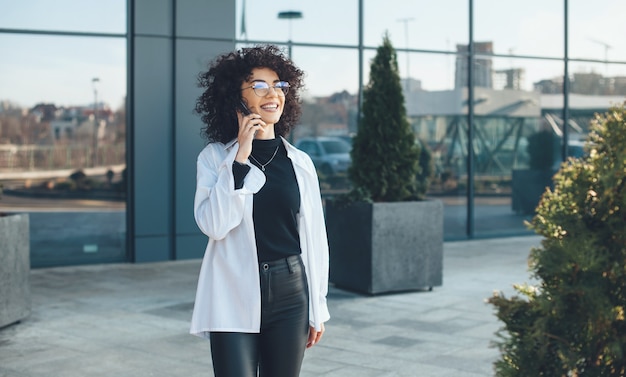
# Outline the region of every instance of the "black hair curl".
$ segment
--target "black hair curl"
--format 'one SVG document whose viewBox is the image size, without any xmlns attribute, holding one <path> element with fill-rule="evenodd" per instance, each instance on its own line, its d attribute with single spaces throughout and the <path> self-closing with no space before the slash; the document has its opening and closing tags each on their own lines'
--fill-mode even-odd
<svg viewBox="0 0 626 377">
<path fill-rule="evenodd" d="M 240 89 L 243 82 L 247 81 L 251 78 L 252 70 L 256 68 L 268 68 L 276 72 L 280 80 L 289 82 L 290 86 L 289 90 L 285 97 L 284 109 L 280 119 L 275 125 L 275 133 L 284 137 L 294 128 L 301 115 L 301 107 L 299 91 L 303 86 L 303 79 L 304 73 L 298 68 L 274 45 L 262 45 L 230 52 L 219 56 L 209 64 L 209 70 L 198 75 L 198 87 L 206 88 L 196 101 L 195 112 L 200 115 L 202 120 L 205 125 L 202 129 L 202 135 L 210 142 L 220 142 L 225 143 L 237 137 L 238 131 L 238 122 L 236 111 L 242 98 Z"/>
</svg>

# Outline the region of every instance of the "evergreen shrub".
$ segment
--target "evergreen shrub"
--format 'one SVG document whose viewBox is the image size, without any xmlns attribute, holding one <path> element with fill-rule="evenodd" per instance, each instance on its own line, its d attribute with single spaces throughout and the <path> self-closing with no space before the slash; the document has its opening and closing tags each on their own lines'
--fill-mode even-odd
<svg viewBox="0 0 626 377">
<path fill-rule="evenodd" d="M 551 169 L 555 160 L 556 152 L 558 141 L 551 130 L 541 130 L 528 137 L 527 151 L 529 155 L 529 165 L 531 170 L 547 170 Z"/>
<path fill-rule="evenodd" d="M 626 376 L 626 119 L 626 107 L 622 105 L 613 107 L 605 115 L 598 115 L 591 125 L 591 130 L 586 145 L 587 155 L 579 159 L 569 159 L 554 177 L 555 187 L 544 194 L 530 227 L 543 237 L 540 247 L 532 249 L 529 259 L 532 276 L 538 281 L 537 285 L 522 285 L 514 287 L 519 294 L 508 299 L 501 294 L 494 294 L 488 301 L 495 306 L 498 317 L 505 325 L 497 334 L 501 358 L 495 362 L 496 375 L 502 377 L 567 377 Z"/>
<path fill-rule="evenodd" d="M 354 189 L 349 195 L 350 200 L 361 200 L 379 202 L 393 202 L 423 199 L 427 188 L 428 174 L 421 175 L 420 156 L 422 152 L 408 121 L 400 79 L 396 52 L 388 36 L 386 34 L 371 64 L 369 83 L 363 93 L 363 114 L 358 131 L 354 139 L 351 154 L 352 163 L 348 173 Z"/>
</svg>

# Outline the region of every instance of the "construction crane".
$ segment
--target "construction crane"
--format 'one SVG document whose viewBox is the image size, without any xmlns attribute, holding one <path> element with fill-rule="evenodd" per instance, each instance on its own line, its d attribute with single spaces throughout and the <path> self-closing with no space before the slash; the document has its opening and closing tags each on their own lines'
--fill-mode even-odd
<svg viewBox="0 0 626 377">
<path fill-rule="evenodd" d="M 406 91 L 408 94 L 410 88 L 409 84 L 410 80 L 410 54 L 408 50 L 409 48 L 409 40 L 408 23 L 415 20 L 414 19 L 413 17 L 408 17 L 406 18 L 402 18 L 397 20 L 398 22 L 402 22 L 404 23 L 405 35 L 405 41 L 407 50 L 406 53 L 406 81 L 405 85 L 406 87 Z"/>
<path fill-rule="evenodd" d="M 608 76 L 608 52 L 612 47 L 612 46 L 605 42 L 591 38 L 589 38 L 591 42 L 602 45 L 604 48 L 604 53 L 605 71 L 605 75 Z"/>
</svg>

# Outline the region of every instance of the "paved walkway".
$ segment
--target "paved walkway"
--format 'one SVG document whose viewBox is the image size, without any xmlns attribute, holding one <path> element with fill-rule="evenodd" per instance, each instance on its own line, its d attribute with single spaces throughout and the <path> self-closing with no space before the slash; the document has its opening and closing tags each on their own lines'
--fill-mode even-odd
<svg viewBox="0 0 626 377">
<path fill-rule="evenodd" d="M 33 315 L 21 323 L 0 330 L 0 377 L 65 377 L 212 376 L 209 343 L 187 334 L 200 260 L 145 264 L 119 264 L 53 268 L 32 270 Z M 415 292 L 371 297 L 358 295 L 331 287 L 329 301 L 332 319 L 328 322 L 326 335 L 320 344 L 307 351 L 301 377 L 392 377 L 466 377 L 493 376 L 492 363 L 498 356 L 498 350 L 489 346 L 499 325 L 492 308 L 483 301 L 495 290 L 512 293 L 512 284 L 529 281 L 526 261 L 531 247 L 540 245 L 540 237 L 529 236 L 486 240 L 447 242 L 444 247 L 444 284 L 430 292 Z"/>
</svg>

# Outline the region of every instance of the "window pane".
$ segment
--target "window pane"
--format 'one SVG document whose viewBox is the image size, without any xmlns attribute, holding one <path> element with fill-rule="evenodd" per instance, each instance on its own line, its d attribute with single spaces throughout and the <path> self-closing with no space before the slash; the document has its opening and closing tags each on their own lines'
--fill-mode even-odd
<svg viewBox="0 0 626 377">
<path fill-rule="evenodd" d="M 467 106 L 463 102 L 464 95 L 466 100 L 467 91 L 462 88 L 454 88 L 454 78 L 458 69 L 455 63 L 459 57 L 454 55 L 426 53 L 411 53 L 408 58 L 410 77 L 406 79 L 406 64 L 402 57 L 407 55 L 399 52 L 398 58 L 400 74 L 402 80 L 408 118 L 417 138 L 430 149 L 434 167 L 434 176 L 426 196 L 442 200 L 444 207 L 444 239 L 449 240 L 466 238 L 467 214 L 467 147 L 468 143 Z M 370 64 L 376 53 L 376 50 L 366 50 L 364 54 L 364 87 L 369 83 Z"/>
<path fill-rule="evenodd" d="M 390 39 L 396 48 L 405 48 L 433 50 L 445 50 L 452 51 L 457 43 L 468 43 L 468 2 L 464 0 L 443 0 L 427 2 L 420 2 L 400 0 L 364 0 L 364 44 L 369 47 L 379 45 L 385 32 L 389 33 Z"/>
<path fill-rule="evenodd" d="M 571 58 L 618 61 L 626 61 L 626 42 L 623 24 L 626 17 L 626 3 L 622 0 L 597 0 L 592 2 L 584 0 L 569 0 L 569 54 Z"/>
<path fill-rule="evenodd" d="M 349 44 L 356 45 L 358 41 L 358 1 L 336 1 L 332 0 L 300 1 L 296 2 L 284 0 L 279 0 L 271 2 L 249 1 L 237 0 L 237 18 L 236 22 L 237 38 L 241 40 L 261 40 L 279 43 L 288 41 L 325 44 Z M 284 18 L 279 18 L 279 13 L 283 13 Z M 242 8 L 245 2 L 246 10 Z"/>
<path fill-rule="evenodd" d="M 494 51 L 484 51 L 499 54 L 510 54 L 555 57 L 562 57 L 564 52 L 564 5 L 563 0 L 528 0 L 523 3 L 497 0 L 475 0 L 474 5 L 474 40 L 478 42 L 492 42 Z"/>
<path fill-rule="evenodd" d="M 626 98 L 626 65 L 614 64 L 570 62 L 570 93 L 569 97 L 570 113 L 570 133 L 573 138 L 580 133 L 582 138 L 587 134 L 589 123 L 594 117 L 594 113 L 603 113 L 613 104 L 623 103 Z"/>
<path fill-rule="evenodd" d="M 292 51 L 292 58 L 297 65 L 305 72 L 305 85 L 306 95 L 310 97 L 327 97 L 335 93 L 348 92 L 352 94 L 356 94 L 358 87 L 358 52 L 356 48 L 352 49 L 328 48 L 314 48 L 294 47 Z"/>
<path fill-rule="evenodd" d="M 9 34 L 0 37 L 0 50 L 9 51 L 0 62 L 0 180 L 6 189 L 2 200 L 3 210 L 30 213 L 31 262 L 33 266 L 41 266 L 125 260 L 125 207 L 126 71 L 126 43 L 124 38 L 57 37 Z M 40 57 L 47 56 L 44 63 Z"/>
<path fill-rule="evenodd" d="M 462 88 L 454 89 L 454 83 L 456 55 L 427 53 L 411 53 L 408 58 L 410 77 L 406 78 L 407 64 L 402 57 L 407 55 L 399 52 L 398 58 L 400 74 L 402 80 L 408 118 L 418 140 L 430 149 L 433 161 L 434 175 L 426 197 L 442 200 L 444 207 L 444 239 L 449 240 L 466 238 L 467 214 L 467 147 L 468 143 L 467 108 L 462 99 L 468 92 Z M 364 87 L 369 83 L 370 65 L 377 51 L 367 49 L 364 54 Z"/>
<path fill-rule="evenodd" d="M 559 163 L 559 133 L 556 117 L 543 113 L 544 104 L 550 102 L 550 96 L 561 94 L 551 94 L 552 87 L 545 82 L 562 80 L 563 63 L 559 61 L 526 59 L 491 58 L 492 72 L 491 87 L 475 87 L 474 167 L 475 208 L 474 227 L 476 235 L 493 236 L 509 234 L 529 233 L 523 221 L 530 219 L 541 195 L 550 184 L 550 179 Z M 562 106 L 552 109 L 559 113 L 558 118 L 562 117 Z M 539 154 L 535 154 L 532 145 L 539 145 Z M 542 93 L 544 87 L 548 89 Z"/>
<path fill-rule="evenodd" d="M 302 96 L 303 102 L 301 121 L 294 131 L 293 139 L 296 144 L 300 140 L 315 141 L 309 149 L 315 165 L 320 175 L 322 194 L 326 196 L 348 189 L 347 169 L 350 164 L 350 153 L 351 145 L 343 142 L 350 140 L 350 134 L 356 131 L 358 96 L 358 54 L 357 49 L 315 48 L 293 48 L 293 60 L 305 73 L 305 91 Z M 339 151 L 334 145 L 338 145 L 344 149 Z M 330 143 L 332 151 L 328 150 L 329 146 L 326 142 Z M 323 140 L 318 137 L 331 137 Z"/>
<path fill-rule="evenodd" d="M 105 1 L 93 0 L 57 0 L 53 1 L 43 0 L 0 0 L 0 25 L 4 28 L 85 32 L 126 33 L 126 0 L 109 0 Z"/>
</svg>

